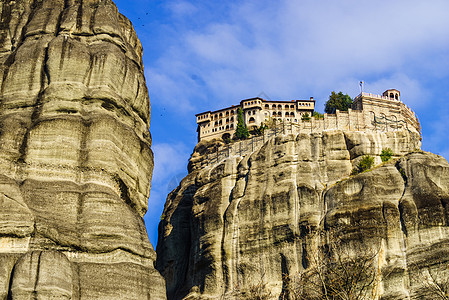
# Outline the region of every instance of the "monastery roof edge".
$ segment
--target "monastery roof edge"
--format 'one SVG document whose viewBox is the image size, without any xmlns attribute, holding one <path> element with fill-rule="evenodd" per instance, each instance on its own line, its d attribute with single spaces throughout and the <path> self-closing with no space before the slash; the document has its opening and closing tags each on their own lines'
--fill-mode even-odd
<svg viewBox="0 0 449 300">
<path fill-rule="evenodd" d="M 254 97 L 252 98 L 244 99 L 240 101 L 240 104 L 241 104 L 246 101 L 255 100 L 261 100 L 262 102 L 279 103 L 308 102 L 315 102 L 315 101 L 312 96 L 311 99 L 303 100 L 297 100 L 299 99 L 293 100 L 268 100 L 258 97 Z M 205 111 L 194 115 L 197 117 L 208 113 L 216 113 L 222 111 L 223 111 L 234 108 L 238 108 L 240 106 L 239 105 L 233 106 L 235 105 L 213 111 Z"/>
</svg>

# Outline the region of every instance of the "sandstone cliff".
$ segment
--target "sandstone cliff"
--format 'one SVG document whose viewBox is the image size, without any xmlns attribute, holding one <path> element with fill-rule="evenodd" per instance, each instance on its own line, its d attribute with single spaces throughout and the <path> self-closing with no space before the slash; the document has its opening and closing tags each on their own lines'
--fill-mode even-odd
<svg viewBox="0 0 449 300">
<path fill-rule="evenodd" d="M 260 149 L 244 157 L 230 157 L 218 164 L 200 168 L 202 153 L 207 153 L 207 145 L 198 145 L 192 157 L 191 171 L 168 197 L 159 229 L 157 268 L 166 279 L 168 299 L 207 299 L 221 297 L 232 299 L 255 291 L 254 286 L 265 289 L 269 299 L 294 298 L 287 288 L 298 274 L 305 274 L 316 262 L 316 253 L 322 252 L 322 245 L 331 245 L 333 236 L 338 236 L 353 252 L 352 257 L 361 257 L 366 253 L 373 253 L 374 279 L 367 299 L 424 299 L 432 294 L 419 271 L 424 267 L 435 268 L 449 260 L 448 204 L 449 198 L 449 165 L 444 158 L 415 149 L 418 136 L 403 132 L 373 133 L 331 131 L 318 134 L 285 135 L 272 138 Z M 364 154 L 375 155 L 377 166 L 371 170 L 354 176 L 349 176 L 353 167 Z M 382 164 L 379 155 L 382 149 L 389 147 L 396 155 L 392 161 Z M 446 273 L 436 274 L 447 279 Z"/>
<path fill-rule="evenodd" d="M 148 94 L 143 73 L 142 48 L 130 21 L 120 14 L 111 0 L 5 0 L 0 2 L 0 273 L 0 299 L 166 299 L 163 279 L 154 268 L 155 252 L 149 242 L 142 217 L 146 211 L 153 165 L 149 130 L 150 110 Z"/>
</svg>

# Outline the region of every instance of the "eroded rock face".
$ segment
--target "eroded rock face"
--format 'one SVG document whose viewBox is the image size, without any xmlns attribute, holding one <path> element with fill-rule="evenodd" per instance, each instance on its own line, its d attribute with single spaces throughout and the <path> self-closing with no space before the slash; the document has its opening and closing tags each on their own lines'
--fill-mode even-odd
<svg viewBox="0 0 449 300">
<path fill-rule="evenodd" d="M 285 290 L 290 283 L 286 280 L 308 270 L 313 263 L 315 253 L 335 235 L 356 248 L 366 247 L 374 252 L 376 279 L 367 299 L 422 299 L 431 294 L 414 267 L 448 262 L 449 240 L 447 203 L 449 195 L 449 165 L 443 157 L 415 150 L 419 137 L 406 132 L 372 133 L 334 131 L 317 134 L 278 137 L 269 141 L 259 150 L 245 157 L 230 157 L 220 164 L 200 169 L 193 168 L 177 189 L 168 196 L 159 232 L 157 269 L 161 271 L 166 280 L 169 299 L 196 298 L 206 299 L 218 297 L 233 298 L 261 283 L 271 294 L 270 298 L 289 297 Z M 378 167 L 358 175 L 350 176 L 352 168 L 365 153 L 374 156 Z M 379 155 L 383 148 L 391 148 L 396 155 L 392 161 L 382 164 Z"/>
<path fill-rule="evenodd" d="M 143 72 L 141 45 L 129 20 L 120 14 L 111 0 L 65 0 L 11 1 L 0 1 L 0 206 L 0 299 L 27 299 L 34 297 L 40 299 L 165 299 L 164 280 L 154 268 L 155 253 L 148 239 L 143 219 L 147 207 L 153 163 L 149 130 L 150 110 L 148 93 Z"/>
</svg>

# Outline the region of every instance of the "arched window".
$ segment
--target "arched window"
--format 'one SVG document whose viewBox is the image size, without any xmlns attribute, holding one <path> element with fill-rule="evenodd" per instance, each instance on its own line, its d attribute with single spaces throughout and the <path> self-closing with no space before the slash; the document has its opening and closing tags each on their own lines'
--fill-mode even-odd
<svg viewBox="0 0 449 300">
<path fill-rule="evenodd" d="M 281 118 L 282 114 L 281 112 L 280 112 L 278 112 L 278 116 L 280 116 Z"/>
<path fill-rule="evenodd" d="M 256 122 L 255 121 L 254 117 L 251 117 L 249 120 L 250 125 L 251 124 Z"/>
<path fill-rule="evenodd" d="M 222 120 L 220 120 L 219 123 L 219 125 L 222 125 Z"/>
<path fill-rule="evenodd" d="M 289 105 L 285 105 L 285 109 L 289 109 Z"/>
<path fill-rule="evenodd" d="M 278 107 L 278 109 L 282 109 L 282 105 L 279 104 Z"/>
<path fill-rule="evenodd" d="M 231 115 L 234 115 L 234 110 L 232 110 L 231 113 Z"/>
<path fill-rule="evenodd" d="M 269 105 L 267 103 L 265 106 L 265 109 L 269 109 Z"/>
<path fill-rule="evenodd" d="M 289 112 L 286 112 L 285 115 L 285 117 L 289 117 L 290 113 L 289 115 Z"/>
<path fill-rule="evenodd" d="M 231 124 L 230 127 L 230 129 L 233 129 L 234 128 L 234 124 Z"/>
<path fill-rule="evenodd" d="M 226 128 L 226 130 L 229 130 L 229 125 L 227 125 Z"/>
<path fill-rule="evenodd" d="M 226 123 L 229 123 L 229 118 L 227 118 L 226 121 Z"/>
<path fill-rule="evenodd" d="M 294 105 L 290 105 L 290 108 L 293 109 L 296 107 Z"/>
<path fill-rule="evenodd" d="M 292 111 L 290 114 L 291 117 L 295 117 L 295 115 Z"/>
<path fill-rule="evenodd" d="M 394 98 L 394 94 L 392 93 L 390 93 L 390 98 Z"/>
<path fill-rule="evenodd" d="M 214 124 L 214 126 L 218 126 L 218 123 L 217 120 Z"/>
<path fill-rule="evenodd" d="M 272 115 L 275 116 L 278 114 L 275 112 L 273 112 Z"/>
<path fill-rule="evenodd" d="M 223 116 L 221 112 L 219 115 L 219 118 L 222 118 Z"/>
<path fill-rule="evenodd" d="M 232 116 L 230 119 L 231 122 L 234 122 L 234 118 Z"/>
<path fill-rule="evenodd" d="M 229 115 L 229 111 L 226 112 L 226 117 L 230 116 Z"/>
<path fill-rule="evenodd" d="M 276 105 L 274 103 L 272 106 L 272 109 L 276 109 Z"/>
<path fill-rule="evenodd" d="M 399 97 L 398 94 L 395 94 L 395 98 L 397 101 Z"/>
</svg>

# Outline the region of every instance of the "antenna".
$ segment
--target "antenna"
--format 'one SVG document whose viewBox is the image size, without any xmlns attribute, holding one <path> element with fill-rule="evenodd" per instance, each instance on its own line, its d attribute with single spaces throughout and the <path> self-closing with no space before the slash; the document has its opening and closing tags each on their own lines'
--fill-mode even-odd
<svg viewBox="0 0 449 300">
<path fill-rule="evenodd" d="M 261 92 L 257 95 L 257 97 L 271 101 L 272 101 L 270 97 L 264 92 L 263 91 Z"/>
</svg>

